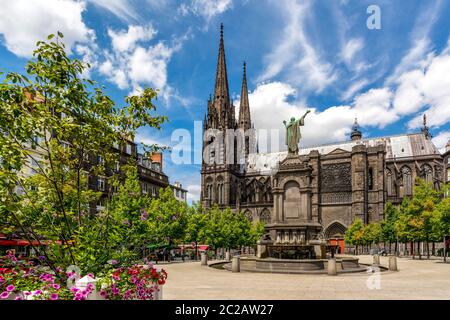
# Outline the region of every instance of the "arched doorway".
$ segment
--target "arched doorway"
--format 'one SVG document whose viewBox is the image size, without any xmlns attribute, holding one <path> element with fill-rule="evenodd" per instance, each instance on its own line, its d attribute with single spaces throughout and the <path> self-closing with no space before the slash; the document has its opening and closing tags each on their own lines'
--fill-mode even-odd
<svg viewBox="0 0 450 320">
<path fill-rule="evenodd" d="M 344 241 L 344 237 L 346 229 L 346 227 L 341 223 L 337 221 L 336 221 L 332 223 L 326 228 L 324 233 L 325 237 L 330 245 L 334 245 L 338 246 L 338 251 L 336 252 L 341 254 L 344 253 L 345 246 Z"/>
</svg>

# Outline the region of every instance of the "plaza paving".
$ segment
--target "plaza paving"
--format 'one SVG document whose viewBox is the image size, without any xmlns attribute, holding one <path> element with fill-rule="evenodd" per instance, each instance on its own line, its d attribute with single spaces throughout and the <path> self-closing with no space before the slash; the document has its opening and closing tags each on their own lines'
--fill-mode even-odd
<svg viewBox="0 0 450 320">
<path fill-rule="evenodd" d="M 285 300 L 290 299 L 409 299 L 450 299 L 450 263 L 445 264 L 436 260 L 414 260 L 401 257 L 398 261 L 399 272 L 383 271 L 380 275 L 380 289 L 369 289 L 367 285 L 370 274 L 365 273 L 351 274 L 341 274 L 337 276 L 296 274 L 243 273 L 234 273 L 209 267 L 202 267 L 199 262 L 174 263 L 161 266 L 168 271 L 168 280 L 164 288 L 164 299 L 261 299 Z M 359 256 L 361 263 L 372 263 L 372 256 Z M 381 257 L 381 265 L 388 266 L 388 257 Z M 374 282 L 369 281 L 373 288 Z"/>
</svg>

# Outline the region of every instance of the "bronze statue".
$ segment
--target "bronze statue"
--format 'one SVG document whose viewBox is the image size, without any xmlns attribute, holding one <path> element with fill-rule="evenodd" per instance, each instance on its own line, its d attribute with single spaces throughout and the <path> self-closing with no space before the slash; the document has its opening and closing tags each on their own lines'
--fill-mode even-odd
<svg viewBox="0 0 450 320">
<path fill-rule="evenodd" d="M 301 118 L 297 120 L 296 121 L 294 117 L 291 118 L 289 123 L 287 124 L 286 125 L 287 121 L 283 121 L 284 126 L 285 124 L 286 129 L 286 144 L 288 147 L 288 154 L 294 154 L 294 155 L 298 154 L 298 145 L 301 139 L 300 126 L 304 126 L 304 120 L 307 114 L 311 112 L 310 111 L 309 109 Z"/>
</svg>

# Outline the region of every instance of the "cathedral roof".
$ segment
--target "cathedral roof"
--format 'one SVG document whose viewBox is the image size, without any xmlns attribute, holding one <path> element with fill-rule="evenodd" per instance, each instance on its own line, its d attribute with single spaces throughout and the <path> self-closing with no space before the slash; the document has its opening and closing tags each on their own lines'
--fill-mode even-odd
<svg viewBox="0 0 450 320">
<path fill-rule="evenodd" d="M 362 144 L 368 147 L 373 147 L 379 145 L 385 145 L 386 157 L 388 159 L 414 157 L 437 154 L 441 154 L 436 147 L 423 133 L 415 133 L 413 134 L 406 134 L 391 136 L 364 139 L 356 141 L 349 141 L 337 143 L 300 148 L 299 155 L 308 155 L 311 151 L 316 150 L 322 155 L 328 154 L 337 149 L 351 152 L 353 146 Z M 279 162 L 283 160 L 287 155 L 287 151 L 282 152 L 251 154 L 249 156 L 247 166 L 247 172 L 257 172 L 269 174 L 271 170 L 275 170 Z"/>
</svg>

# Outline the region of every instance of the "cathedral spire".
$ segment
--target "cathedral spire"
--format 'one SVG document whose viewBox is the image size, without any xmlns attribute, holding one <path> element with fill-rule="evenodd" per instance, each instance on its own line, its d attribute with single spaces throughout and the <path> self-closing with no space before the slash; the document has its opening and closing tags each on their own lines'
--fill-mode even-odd
<svg viewBox="0 0 450 320">
<path fill-rule="evenodd" d="M 220 101 L 219 106 L 218 104 L 219 109 L 227 103 L 229 102 L 229 94 L 227 74 L 225 54 L 223 35 L 223 24 L 221 24 L 220 31 L 220 41 L 216 73 L 215 87 L 214 94 L 214 100 Z"/>
<path fill-rule="evenodd" d="M 424 113 L 423 118 L 423 128 L 422 126 L 421 131 L 425 136 L 426 138 L 430 138 L 432 137 L 430 132 L 429 131 L 429 127 L 427 125 L 426 113 L 425 115 Z"/>
<path fill-rule="evenodd" d="M 250 111 L 248 95 L 247 83 L 246 74 L 246 64 L 244 61 L 243 66 L 243 76 L 241 94 L 240 104 L 239 115 L 239 128 L 246 130 L 250 129 L 251 127 L 251 122 Z"/>
</svg>

